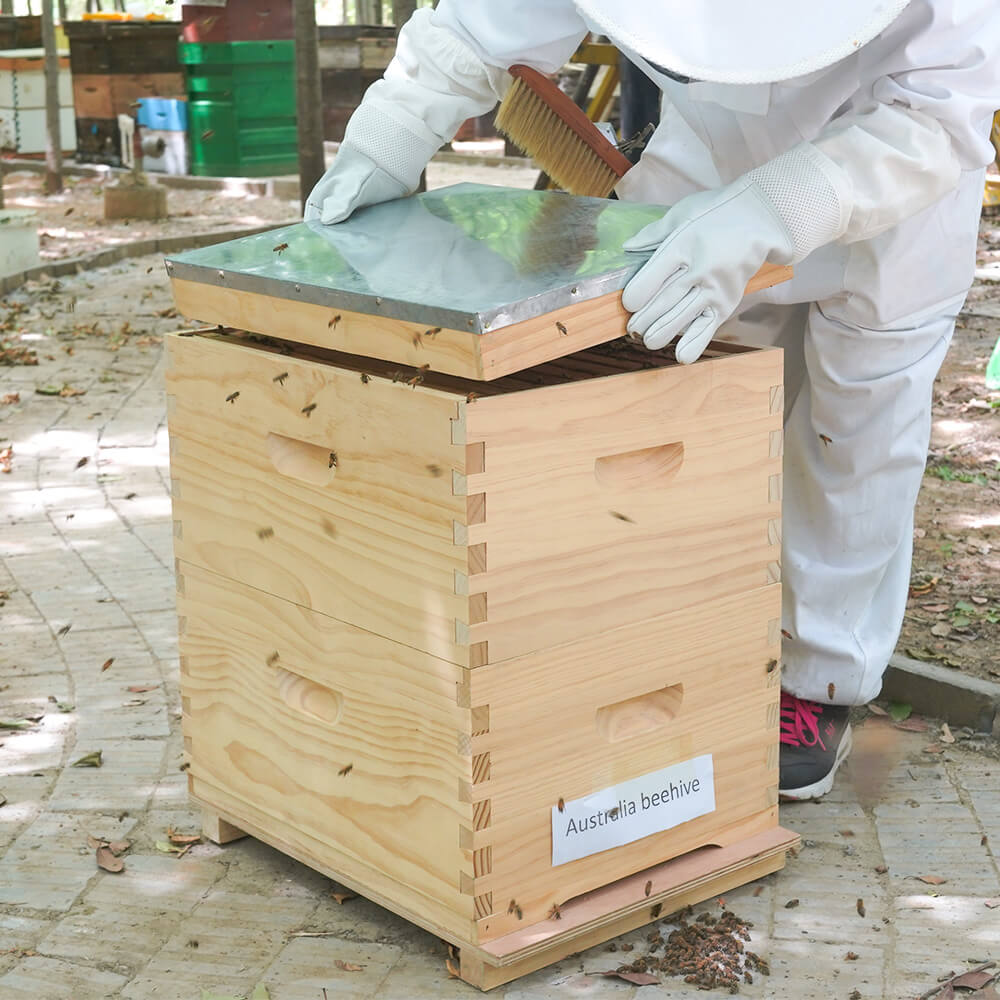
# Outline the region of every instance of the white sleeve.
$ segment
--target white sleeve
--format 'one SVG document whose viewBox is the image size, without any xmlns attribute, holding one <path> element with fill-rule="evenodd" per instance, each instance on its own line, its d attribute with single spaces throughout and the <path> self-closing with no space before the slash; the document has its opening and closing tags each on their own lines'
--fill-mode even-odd
<svg viewBox="0 0 1000 1000">
<path fill-rule="evenodd" d="M 994 0 L 914 0 L 885 33 L 857 54 L 863 82 L 842 113 L 811 143 L 829 162 L 829 175 L 848 209 L 840 238 L 843 243 L 871 238 L 932 205 L 957 185 L 963 171 L 983 169 L 995 155 L 989 140 L 990 121 L 1000 102 L 1000 5 Z"/>
<path fill-rule="evenodd" d="M 554 73 L 567 61 L 589 30 L 571 0 L 440 0 L 433 16 L 435 23 L 448 28 L 474 50 L 485 63 L 505 70 L 515 64 L 526 64 L 544 73 Z"/>
</svg>

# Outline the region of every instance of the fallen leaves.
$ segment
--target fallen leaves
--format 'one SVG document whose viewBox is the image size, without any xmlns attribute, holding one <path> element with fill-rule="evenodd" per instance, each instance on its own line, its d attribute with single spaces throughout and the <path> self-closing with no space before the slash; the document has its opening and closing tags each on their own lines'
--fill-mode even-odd
<svg viewBox="0 0 1000 1000">
<path fill-rule="evenodd" d="M 640 986 L 660 984 L 661 980 L 657 977 L 648 973 L 627 971 L 611 970 L 597 973 L 597 974 L 606 978 L 616 978 L 631 984 Z"/>
<path fill-rule="evenodd" d="M 86 754 L 73 762 L 71 766 L 76 767 L 89 767 L 98 768 L 103 766 L 103 751 L 99 749 Z"/>
<path fill-rule="evenodd" d="M 125 689 L 131 693 L 144 693 L 155 690 L 160 686 L 157 684 L 149 684 L 145 685 L 130 685 Z"/>
<path fill-rule="evenodd" d="M 167 827 L 167 841 L 155 841 L 155 848 L 162 853 L 173 854 L 178 858 L 182 857 L 194 846 L 202 841 L 202 836 L 198 834 L 183 834 L 171 827 Z"/>
<path fill-rule="evenodd" d="M 951 744 L 955 743 L 956 739 L 947 723 L 943 723 L 942 726 L 939 738 L 942 743 Z"/>
<path fill-rule="evenodd" d="M 942 877 L 935 875 L 920 875 L 918 876 L 912 876 L 925 883 L 925 884 L 936 885 L 940 885 L 946 883 L 948 880 Z"/>
<path fill-rule="evenodd" d="M 34 723 L 28 719 L 11 720 L 0 719 L 0 730 L 22 730 L 30 728 Z"/>
<path fill-rule="evenodd" d="M 0 405 L 12 405 L 20 402 L 20 392 L 12 392 L 10 393 L 5 393 L 0 400 Z"/>
<path fill-rule="evenodd" d="M 69 385 L 64 383 L 61 387 L 53 384 L 47 384 L 35 387 L 35 393 L 39 395 L 51 397 L 69 398 L 85 395 L 87 390 L 75 388 Z"/>
<path fill-rule="evenodd" d="M 88 846 L 95 851 L 96 862 L 99 868 L 110 873 L 119 873 L 123 871 L 125 866 L 120 856 L 128 851 L 131 845 L 129 841 L 110 841 L 88 835 L 87 842 Z"/>
<path fill-rule="evenodd" d="M 912 707 L 909 703 L 895 702 L 894 701 L 889 703 L 888 713 L 890 718 L 897 724 L 906 720 L 912 713 Z"/>
<path fill-rule="evenodd" d="M 334 961 L 334 966 L 342 971 L 351 972 L 359 972 L 364 970 L 365 966 L 358 964 L 344 961 L 339 959 Z"/>
<path fill-rule="evenodd" d="M 14 453 L 13 446 L 8 446 L 0 450 L 0 472 L 8 474 L 12 472 L 12 462 Z"/>
<path fill-rule="evenodd" d="M 339 905 L 343 905 L 347 901 L 357 898 L 357 894 L 345 889 L 341 889 L 343 890 L 331 892 L 331 896 Z"/>
</svg>

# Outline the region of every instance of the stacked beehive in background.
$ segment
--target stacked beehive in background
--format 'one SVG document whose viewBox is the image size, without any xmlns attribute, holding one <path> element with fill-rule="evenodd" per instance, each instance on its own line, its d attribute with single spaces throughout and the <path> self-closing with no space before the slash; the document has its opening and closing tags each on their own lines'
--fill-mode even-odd
<svg viewBox="0 0 1000 1000">
<path fill-rule="evenodd" d="M 395 52 L 395 27 L 342 25 L 338 26 L 321 26 L 320 31 L 320 60 L 324 123 L 324 138 L 329 141 L 342 141 L 347 121 L 360 102 L 367 88 L 381 77 Z"/>
<path fill-rule="evenodd" d="M 179 54 L 186 71 L 189 112 L 190 173 L 198 175 L 223 176 L 256 176 L 296 172 L 297 163 L 296 94 L 291 0 L 231 0 L 223 6 L 185 5 L 182 9 L 182 41 Z"/>
<path fill-rule="evenodd" d="M 117 166 L 122 164 L 119 115 L 135 116 L 139 98 L 181 98 L 185 96 L 185 85 L 177 50 L 178 27 L 177 23 L 136 21 L 120 22 L 83 21 L 66 23 L 64 27 L 70 44 L 70 61 L 73 77 L 73 98 L 76 110 L 77 159 L 83 162 L 99 162 Z"/>
<path fill-rule="evenodd" d="M 0 149 L 25 154 L 43 154 L 46 147 L 46 129 L 44 52 L 41 48 L 19 49 L 0 50 Z M 74 118 L 69 59 L 62 55 L 59 60 L 60 130 L 63 150 L 68 151 L 74 148 Z"/>
</svg>

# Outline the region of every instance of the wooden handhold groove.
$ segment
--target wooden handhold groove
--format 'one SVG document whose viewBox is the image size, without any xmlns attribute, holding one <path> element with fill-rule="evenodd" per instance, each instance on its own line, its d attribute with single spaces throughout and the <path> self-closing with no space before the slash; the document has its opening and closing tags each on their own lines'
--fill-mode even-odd
<svg viewBox="0 0 1000 1000">
<path fill-rule="evenodd" d="M 661 487 L 674 478 L 680 470 L 684 459 L 684 446 L 681 441 L 662 445 L 600 457 L 595 460 L 594 473 L 596 481 L 602 487 L 618 490 L 630 490 Z"/>
</svg>

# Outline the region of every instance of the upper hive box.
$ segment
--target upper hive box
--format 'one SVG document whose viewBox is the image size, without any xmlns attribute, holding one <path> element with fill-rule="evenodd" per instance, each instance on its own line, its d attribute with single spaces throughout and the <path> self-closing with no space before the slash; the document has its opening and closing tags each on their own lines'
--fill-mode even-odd
<svg viewBox="0 0 1000 1000">
<path fill-rule="evenodd" d="M 627 316 L 621 304 L 621 289 L 649 255 L 624 253 L 622 242 L 664 213 L 664 207 L 473 184 L 464 184 L 364 209 L 337 226 L 303 223 L 174 256 L 167 263 L 178 310 L 189 318 L 306 344 L 480 380 L 494 379 L 622 336 Z M 752 292 L 787 279 L 791 269 L 766 265 L 747 287 Z"/>
</svg>

